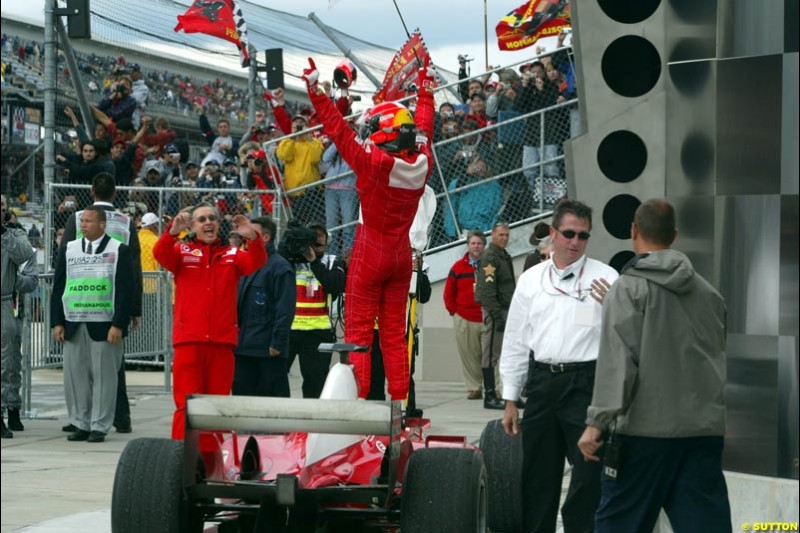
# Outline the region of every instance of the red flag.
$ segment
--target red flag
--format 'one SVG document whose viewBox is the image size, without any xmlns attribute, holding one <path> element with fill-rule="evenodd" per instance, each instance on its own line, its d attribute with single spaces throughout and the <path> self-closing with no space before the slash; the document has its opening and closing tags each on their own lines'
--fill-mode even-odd
<svg viewBox="0 0 800 533">
<path fill-rule="evenodd" d="M 249 64 L 249 53 L 247 45 L 246 27 L 240 10 L 236 4 L 236 0 L 195 0 L 184 14 L 177 17 L 178 23 L 174 29 L 175 33 L 182 30 L 186 33 L 201 33 L 226 40 L 235 44 L 239 49 L 243 68 Z"/>
<path fill-rule="evenodd" d="M 512 51 L 524 49 L 536 43 L 540 38 L 558 35 L 564 28 L 572 26 L 570 16 L 571 12 L 569 0 L 530 0 L 502 18 L 495 28 L 498 39 L 498 45 L 501 51 Z"/>
<path fill-rule="evenodd" d="M 386 73 L 382 86 L 373 97 L 373 102 L 377 104 L 387 101 L 394 101 L 408 96 L 411 92 L 407 90 L 410 85 L 416 81 L 418 69 L 425 63 L 425 59 L 430 57 L 420 33 L 418 28 L 394 56 Z"/>
</svg>

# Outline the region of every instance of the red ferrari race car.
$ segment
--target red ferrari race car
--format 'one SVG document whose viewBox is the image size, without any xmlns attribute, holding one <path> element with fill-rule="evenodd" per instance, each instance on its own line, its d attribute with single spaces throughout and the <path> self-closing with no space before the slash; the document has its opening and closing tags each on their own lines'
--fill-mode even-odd
<svg viewBox="0 0 800 533">
<path fill-rule="evenodd" d="M 317 533 L 398 532 L 407 533 L 487 533 L 489 508 L 512 513 L 508 525 L 515 527 L 514 509 L 508 507 L 520 501 L 509 497 L 519 465 L 508 462 L 513 445 L 490 423 L 481 439 L 496 450 L 492 463 L 497 471 L 496 494 L 490 495 L 483 453 L 463 437 L 424 435 L 431 422 L 426 419 L 403 419 L 400 402 L 385 403 L 357 400 L 355 379 L 351 365 L 339 364 L 332 367 L 320 400 L 199 395 L 188 398 L 185 441 L 146 438 L 130 441 L 119 459 L 112 497 L 112 529 L 113 533 L 201 532 L 207 523 L 216 523 L 218 532 Z M 336 344 L 327 347 L 344 355 L 359 347 Z"/>
</svg>

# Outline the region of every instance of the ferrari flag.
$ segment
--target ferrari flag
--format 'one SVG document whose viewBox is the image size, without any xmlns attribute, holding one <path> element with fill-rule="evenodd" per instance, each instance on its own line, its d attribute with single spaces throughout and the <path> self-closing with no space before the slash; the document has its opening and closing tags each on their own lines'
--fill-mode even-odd
<svg viewBox="0 0 800 533">
<path fill-rule="evenodd" d="M 410 90 L 411 84 L 416 81 L 418 69 L 422 66 L 429 55 L 418 28 L 395 55 L 387 71 L 381 87 L 373 97 L 373 102 L 377 104 L 387 101 L 394 101 L 408 96 L 414 90 Z"/>
<path fill-rule="evenodd" d="M 569 0 L 530 0 L 502 18 L 496 27 L 498 45 L 501 51 L 511 51 L 520 50 L 531 46 L 543 37 L 556 36 L 565 28 L 571 26 Z"/>
<path fill-rule="evenodd" d="M 201 33 L 226 40 L 235 44 L 239 50 L 242 67 L 248 67 L 250 62 L 246 26 L 241 10 L 236 0 L 195 0 L 184 14 L 177 17 L 178 23 L 173 31 L 178 32 L 182 30 L 186 33 Z"/>
</svg>

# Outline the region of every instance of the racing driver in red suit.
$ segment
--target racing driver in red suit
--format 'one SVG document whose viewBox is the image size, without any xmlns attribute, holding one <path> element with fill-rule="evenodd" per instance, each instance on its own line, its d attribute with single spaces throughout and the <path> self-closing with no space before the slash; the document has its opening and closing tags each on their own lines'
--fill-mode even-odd
<svg viewBox="0 0 800 533">
<path fill-rule="evenodd" d="M 403 105 L 393 102 L 379 104 L 365 113 L 364 118 L 366 139 L 362 140 L 352 131 L 330 99 L 318 86 L 319 73 L 310 57 L 310 68 L 304 70 L 303 78 L 307 84 L 309 96 L 324 129 L 356 176 L 356 188 L 360 199 L 363 221 L 358 224 L 346 281 L 345 342 L 372 346 L 376 316 L 380 324 L 380 341 L 389 393 L 393 401 L 407 398 L 409 386 L 409 364 L 405 338 L 405 312 L 412 269 L 412 257 L 409 232 L 433 165 L 431 146 L 434 125 L 433 76 L 426 63 L 419 73 L 419 93 L 415 119 Z M 359 398 L 366 398 L 370 388 L 370 353 L 350 353 L 359 387 Z"/>
<path fill-rule="evenodd" d="M 248 241 L 247 251 L 222 243 L 219 237 L 220 219 L 216 208 L 208 204 L 198 204 L 191 212 L 181 212 L 173 220 L 154 246 L 153 255 L 160 264 L 174 275 L 175 287 L 175 299 L 173 333 L 174 356 L 173 363 L 173 396 L 176 407 L 172 427 L 172 439 L 184 439 L 186 396 L 192 394 L 206 394 L 229 395 L 232 387 L 235 364 L 233 351 L 238 339 L 237 310 L 237 290 L 239 278 L 253 273 L 266 263 L 267 254 L 261 237 L 244 215 L 238 215 L 233 219 L 234 231 Z M 186 242 L 177 241 L 178 235 L 185 229 L 189 229 L 195 236 Z M 208 439 L 201 439 L 201 450 L 209 450 Z"/>
</svg>

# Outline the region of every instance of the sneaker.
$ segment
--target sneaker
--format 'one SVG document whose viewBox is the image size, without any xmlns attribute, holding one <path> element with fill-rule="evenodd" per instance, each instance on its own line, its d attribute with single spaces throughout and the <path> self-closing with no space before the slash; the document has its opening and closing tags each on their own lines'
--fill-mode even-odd
<svg viewBox="0 0 800 533">
<path fill-rule="evenodd" d="M 482 391 L 480 390 L 470 390 L 472 391 L 468 391 L 467 399 L 470 400 L 479 400 L 483 398 Z"/>
<path fill-rule="evenodd" d="M 505 410 L 505 405 L 504 401 L 499 400 L 493 395 L 488 395 L 488 393 L 484 399 L 484 408 L 492 410 Z"/>
<path fill-rule="evenodd" d="M 67 425 L 62 427 L 62 431 L 64 432 L 73 433 L 79 430 L 78 429 L 75 425 L 74 425 L 70 423 L 70 424 Z"/>
<path fill-rule="evenodd" d="M 94 443 L 103 442 L 105 439 L 106 435 L 107 434 L 99 431 L 92 431 L 88 435 L 87 442 Z"/>
<path fill-rule="evenodd" d="M 70 434 L 67 438 L 68 441 L 87 441 L 90 436 L 90 432 L 82 430 L 76 428 L 76 430 Z"/>
</svg>

